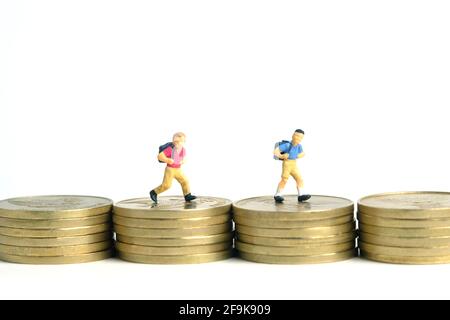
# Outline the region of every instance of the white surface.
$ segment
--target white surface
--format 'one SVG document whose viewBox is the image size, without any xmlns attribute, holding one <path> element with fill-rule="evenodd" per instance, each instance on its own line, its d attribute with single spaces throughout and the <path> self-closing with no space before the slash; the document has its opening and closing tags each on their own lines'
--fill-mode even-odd
<svg viewBox="0 0 450 320">
<path fill-rule="evenodd" d="M 289 138 L 293 130 L 299 127 L 306 131 L 304 146 L 307 155 L 300 163 L 308 189 L 311 193 L 343 196 L 356 200 L 362 196 L 378 192 L 405 190 L 449 190 L 450 172 L 449 130 L 450 80 L 450 4 L 445 1 L 162 1 L 4 1 L 0 2 L 0 198 L 40 194 L 90 194 L 110 197 L 117 201 L 130 197 L 143 196 L 160 182 L 164 167 L 156 162 L 156 147 L 170 139 L 174 131 L 183 130 L 188 136 L 188 163 L 185 168 L 196 194 L 223 196 L 235 200 L 247 197 L 274 193 L 280 174 L 279 162 L 272 160 L 271 152 L 276 141 Z M 356 260 L 339 264 L 306 266 L 268 266 L 232 260 L 220 263 L 195 266 L 158 266 L 136 265 L 113 260 L 86 265 L 49 267 L 28 266 L 0 263 L 0 298 L 388 298 L 450 298 L 448 273 L 450 266 L 396 266 Z M 179 193 L 179 187 L 175 185 L 170 193 Z M 296 191 L 292 180 L 287 190 Z"/>
</svg>

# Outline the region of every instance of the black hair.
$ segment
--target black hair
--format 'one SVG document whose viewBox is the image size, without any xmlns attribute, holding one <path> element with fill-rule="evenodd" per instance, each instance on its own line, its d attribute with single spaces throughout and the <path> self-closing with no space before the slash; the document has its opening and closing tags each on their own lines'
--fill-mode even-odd
<svg viewBox="0 0 450 320">
<path fill-rule="evenodd" d="M 302 129 L 298 129 L 294 131 L 296 132 L 294 133 L 298 133 L 305 134 L 305 133 Z"/>
</svg>

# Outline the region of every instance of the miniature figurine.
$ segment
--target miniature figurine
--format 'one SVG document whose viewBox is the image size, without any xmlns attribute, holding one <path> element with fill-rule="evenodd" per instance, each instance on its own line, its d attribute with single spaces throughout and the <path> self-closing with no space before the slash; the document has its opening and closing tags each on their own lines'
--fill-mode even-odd
<svg viewBox="0 0 450 320">
<path fill-rule="evenodd" d="M 188 180 L 182 171 L 181 166 L 184 165 L 186 152 L 184 145 L 186 138 L 185 134 L 181 132 L 173 134 L 173 141 L 165 144 L 159 147 L 159 152 L 158 159 L 160 163 L 166 163 L 168 167 L 166 167 L 162 184 L 158 187 L 150 191 L 150 197 L 153 202 L 157 203 L 157 196 L 170 188 L 174 179 L 178 181 L 181 185 L 186 203 L 195 200 L 197 197 L 191 194 Z"/>
<path fill-rule="evenodd" d="M 278 203 L 282 203 L 284 200 L 282 193 L 290 176 L 292 176 L 295 180 L 297 185 L 298 197 L 298 202 L 305 202 L 312 197 L 308 194 L 302 193 L 304 183 L 296 163 L 296 160 L 304 157 L 304 152 L 301 143 L 304 137 L 304 131 L 300 129 L 297 129 L 292 136 L 292 141 L 283 140 L 275 145 L 274 154 L 274 159 L 283 161 L 282 168 L 282 176 L 275 195 L 274 200 Z"/>
</svg>

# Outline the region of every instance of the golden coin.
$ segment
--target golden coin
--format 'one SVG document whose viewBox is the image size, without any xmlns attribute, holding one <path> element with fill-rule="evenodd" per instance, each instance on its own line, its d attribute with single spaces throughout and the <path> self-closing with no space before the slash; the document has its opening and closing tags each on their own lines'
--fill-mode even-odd
<svg viewBox="0 0 450 320">
<path fill-rule="evenodd" d="M 357 251 L 354 249 L 346 251 L 335 253 L 321 255 L 311 256 L 286 256 L 264 255 L 242 252 L 238 252 L 238 254 L 241 258 L 245 260 L 259 263 L 274 264 L 309 264 L 328 263 L 341 261 L 346 260 L 353 258 L 357 255 Z"/>
<path fill-rule="evenodd" d="M 310 256 L 326 254 L 345 251 L 352 249 L 355 249 L 355 242 L 353 241 L 344 243 L 327 245 L 319 244 L 321 245 L 306 245 L 294 247 L 264 246 L 249 244 L 238 241 L 236 243 L 236 249 L 241 252 L 251 253 L 256 254 L 264 255 L 287 256 Z"/>
<path fill-rule="evenodd" d="M 227 233 L 214 235 L 204 236 L 199 236 L 176 238 L 165 238 L 167 239 L 155 238 L 129 237 L 118 234 L 116 236 L 118 241 L 122 243 L 144 246 L 163 247 L 196 246 L 203 245 L 207 245 L 225 242 L 233 240 L 233 235 L 232 231 Z"/>
<path fill-rule="evenodd" d="M 360 199 L 358 203 L 358 211 L 365 214 L 380 217 L 398 219 L 427 219 L 450 218 L 450 193 L 446 192 L 401 192 L 399 193 L 389 193 L 373 195 Z"/>
<path fill-rule="evenodd" d="M 364 242 L 372 244 L 386 246 L 415 248 L 420 247 L 426 248 L 433 247 L 446 246 L 450 246 L 450 237 L 421 237 L 417 238 L 411 237 L 403 237 L 381 236 L 368 233 L 364 232 L 360 232 L 359 239 Z"/>
<path fill-rule="evenodd" d="M 285 197 L 284 203 L 276 203 L 272 196 L 268 196 L 252 198 L 241 200 L 233 204 L 234 217 L 241 217 L 257 219 L 290 220 L 317 220 L 341 217 L 341 216 L 354 213 L 354 206 L 353 202 L 347 199 L 327 196 L 321 196 L 315 195 L 307 202 L 299 203 L 296 196 L 290 195 Z"/>
<path fill-rule="evenodd" d="M 450 255 L 450 246 L 439 247 L 427 248 L 414 248 L 396 247 L 376 245 L 363 242 L 364 241 L 358 241 L 359 247 L 362 251 L 369 252 L 373 254 L 385 255 L 394 256 L 422 257 L 433 256 L 446 256 Z"/>
<path fill-rule="evenodd" d="M 116 242 L 116 249 L 120 251 L 132 254 L 145 255 L 161 255 L 165 256 L 178 255 L 187 255 L 209 253 L 223 251 L 228 249 L 232 249 L 232 241 L 220 243 L 215 244 L 198 246 L 166 247 L 153 247 L 145 246 L 131 245 L 119 242 Z"/>
<path fill-rule="evenodd" d="M 113 219 L 116 224 L 128 227 L 139 228 L 161 228 L 168 229 L 183 228 L 187 228 L 207 226 L 220 224 L 225 223 L 231 221 L 231 215 L 229 214 L 215 216 L 186 219 L 142 219 L 128 218 L 116 215 L 114 215 Z"/>
<path fill-rule="evenodd" d="M 56 247 L 76 245 L 96 243 L 99 242 L 110 240 L 112 239 L 112 232 L 104 232 L 100 233 L 91 235 L 70 237 L 50 238 L 35 238 L 15 237 L 0 235 L 0 244 L 16 246 L 31 247 Z"/>
<path fill-rule="evenodd" d="M 43 238 L 62 237 L 69 237 L 87 235 L 110 231 L 112 230 L 112 225 L 109 223 L 94 226 L 78 227 L 73 228 L 55 229 L 18 229 L 14 228 L 0 227 L 0 234 L 2 235 L 16 237 Z"/>
<path fill-rule="evenodd" d="M 450 227 L 450 219 L 403 219 L 383 218 L 369 215 L 359 212 L 358 215 L 358 220 L 362 223 L 367 225 L 371 225 L 381 227 L 407 228 L 419 228 L 442 227 Z"/>
<path fill-rule="evenodd" d="M 446 256 L 426 257 L 415 257 L 399 256 L 379 255 L 361 251 L 361 256 L 367 259 L 374 261 L 387 263 L 400 264 L 418 265 L 435 264 L 446 264 L 450 263 L 450 255 Z"/>
<path fill-rule="evenodd" d="M 0 201 L 0 217 L 16 219 L 35 219 L 40 220 L 57 219 L 80 218 L 95 216 L 109 212 L 112 207 L 112 200 L 106 198 L 86 196 L 38 196 L 34 197 L 26 197 L 9 199 Z"/>
<path fill-rule="evenodd" d="M 231 258 L 233 254 L 233 250 L 228 250 L 219 252 L 212 253 L 198 254 L 192 255 L 170 256 L 161 256 L 143 255 L 131 254 L 119 251 L 117 251 L 118 257 L 123 260 L 131 262 L 149 264 L 194 264 L 214 262 Z"/>
<path fill-rule="evenodd" d="M 293 220 L 280 220 L 274 219 L 252 218 L 241 216 L 235 216 L 234 220 L 236 224 L 252 227 L 267 228 L 278 228 L 282 229 L 285 228 L 289 229 L 294 228 L 317 227 L 333 226 L 338 225 L 349 222 L 353 222 L 354 218 L 353 214 L 347 214 L 347 215 L 340 217 L 328 219 L 299 221 Z"/>
<path fill-rule="evenodd" d="M 389 236 L 400 237 L 435 237 L 450 236 L 450 227 L 440 228 L 392 228 L 380 227 L 359 223 L 359 227 L 361 232 L 365 232 L 377 235 Z"/>
<path fill-rule="evenodd" d="M 75 255 L 95 252 L 102 251 L 109 249 L 113 247 L 113 241 L 104 241 L 101 242 L 90 244 L 72 246 L 54 247 L 23 247 L 4 245 L 0 245 L 0 254 L 4 254 L 22 256 L 35 256 L 39 257 L 44 256 L 58 256 Z"/>
<path fill-rule="evenodd" d="M 285 238 L 304 238 L 319 237 L 336 235 L 349 232 L 354 231 L 356 226 L 354 222 L 333 226 L 324 227 L 304 228 L 281 229 L 269 228 L 263 228 L 249 227 L 241 225 L 236 225 L 236 231 L 240 234 L 244 234 L 254 236 L 266 237 Z"/>
<path fill-rule="evenodd" d="M 12 255 L 0 253 L 0 260 L 13 263 L 26 264 L 44 264 L 48 265 L 57 264 L 72 264 L 92 262 L 106 259 L 112 257 L 113 253 L 113 250 L 105 250 L 107 251 L 102 251 L 91 253 L 75 255 L 45 257 L 24 256 Z"/>
<path fill-rule="evenodd" d="M 119 202 L 114 207 L 114 214 L 120 216 L 131 218 L 150 219 L 179 219 L 205 217 L 223 215 L 230 212 L 231 208 L 231 201 L 226 199 L 211 197 L 198 197 L 195 201 L 189 202 L 185 202 L 184 197 L 176 196 L 167 196 L 163 197 L 158 197 L 158 204 L 153 203 L 149 198 L 132 199 Z"/>
<path fill-rule="evenodd" d="M 154 229 L 134 228 L 121 226 L 116 224 L 114 227 L 116 233 L 122 235 L 133 237 L 156 238 L 176 238 L 194 236 L 203 236 L 216 234 L 220 234 L 232 231 L 232 222 L 210 226 L 196 228 L 174 229 Z"/>
<path fill-rule="evenodd" d="M 0 218 L 0 226 L 3 227 L 30 229 L 48 229 L 69 228 L 89 226 L 97 225 L 111 222 L 111 214 L 109 213 L 89 217 L 81 218 L 50 220 L 24 219 Z"/>
<path fill-rule="evenodd" d="M 356 237 L 356 231 L 344 233 L 338 235 L 322 237 L 312 238 L 283 238 L 263 237 L 251 236 L 237 233 L 237 239 L 243 242 L 251 244 L 266 246 L 276 246 L 287 247 L 294 246 L 292 247 L 307 245 L 319 245 L 336 244 L 351 241 L 355 241 Z"/>
</svg>

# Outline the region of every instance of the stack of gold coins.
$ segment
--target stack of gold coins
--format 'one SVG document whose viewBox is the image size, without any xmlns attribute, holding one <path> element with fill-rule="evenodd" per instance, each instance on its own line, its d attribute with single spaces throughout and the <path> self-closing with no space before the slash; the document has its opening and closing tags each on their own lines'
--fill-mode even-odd
<svg viewBox="0 0 450 320">
<path fill-rule="evenodd" d="M 62 264 L 92 262 L 112 257 L 113 248 L 111 215 L 112 201 L 104 198 L 85 196 L 38 196 L 9 199 L 0 202 L 0 260 L 16 263 L 35 264 Z"/>
<path fill-rule="evenodd" d="M 405 264 L 427 264 L 450 263 L 450 193 L 444 192 L 404 192 L 402 193 L 391 193 L 369 196 L 361 199 L 358 204 L 358 214 L 360 233 L 360 239 L 359 244 L 361 255 L 369 259 L 382 262 Z"/>
<path fill-rule="evenodd" d="M 158 197 L 158 205 L 146 198 L 126 200 L 118 203 L 114 206 L 113 218 L 116 235 L 116 247 L 119 257 L 124 260 L 137 263 L 160 264 L 189 264 L 211 262 L 226 259 L 232 256 L 233 229 L 231 217 L 231 201 L 225 199 L 210 197 L 200 197 L 191 202 L 185 202 L 184 197 L 174 196 Z"/>
<path fill-rule="evenodd" d="M 284 203 L 275 203 L 273 197 L 267 196 L 242 200 L 235 203 L 233 207 L 234 215 L 234 220 L 236 224 L 236 246 L 239 256 L 246 260 L 262 263 L 283 264 L 300 264 L 334 262 L 352 258 L 356 255 L 355 240 L 356 236 L 354 216 L 354 205 L 352 201 L 346 199 L 326 196 L 314 196 L 307 202 L 299 203 L 296 196 L 286 196 Z"/>
</svg>

